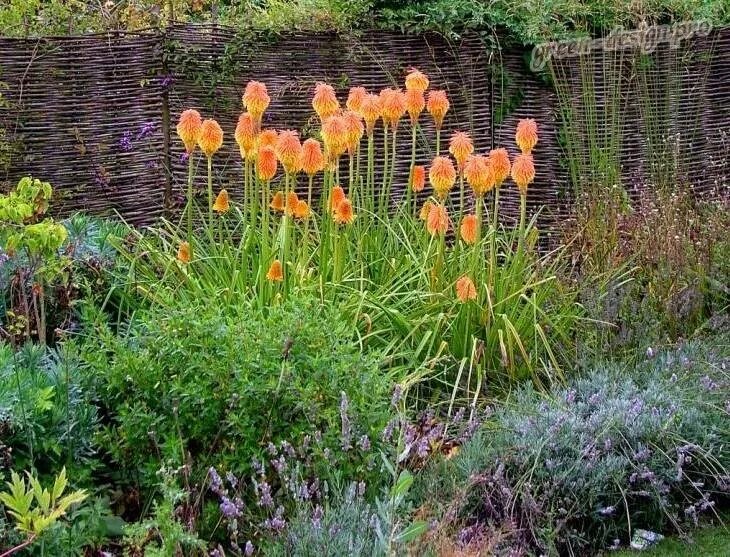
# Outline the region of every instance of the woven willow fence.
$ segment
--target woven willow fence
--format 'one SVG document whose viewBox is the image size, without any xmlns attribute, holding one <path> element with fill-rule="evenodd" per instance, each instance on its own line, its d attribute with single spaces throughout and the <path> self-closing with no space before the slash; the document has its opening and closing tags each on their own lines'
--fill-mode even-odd
<svg viewBox="0 0 730 557">
<path fill-rule="evenodd" d="M 273 100 L 264 125 L 299 130 L 303 138 L 315 132 L 309 102 L 315 81 L 331 82 L 345 97 L 348 87 L 359 84 L 376 91 L 387 85 L 400 85 L 408 67 L 415 66 L 430 75 L 433 87 L 447 89 L 453 106 L 446 120 L 444 137 L 457 128 L 471 133 L 479 152 L 498 144 L 513 149 L 514 126 L 521 117 L 534 117 L 540 125 L 540 142 L 535 152 L 538 175 L 528 200 L 533 207 L 544 206 L 543 215 L 549 221 L 569 215 L 574 184 L 584 187 L 617 183 L 634 196 L 647 187 L 684 183 L 706 197 L 728 199 L 730 167 L 730 28 L 715 30 L 709 36 L 683 42 L 680 50 L 662 46 L 648 56 L 637 52 L 592 53 L 553 62 L 542 76 L 529 72 L 524 52 L 490 50 L 475 37 L 452 42 L 438 36 L 407 36 L 391 33 L 369 33 L 357 38 L 322 35 L 290 35 L 271 42 L 251 44 L 230 29 L 210 26 L 179 26 L 160 32 L 94 35 L 26 40 L 0 38 L 0 180 L 6 188 L 28 173 L 51 182 L 60 195 L 53 208 L 58 215 L 82 209 L 99 215 L 117 212 L 132 223 L 145 224 L 168 211 L 174 213 L 181 207 L 186 171 L 173 127 L 181 110 L 192 106 L 220 122 L 226 135 L 225 148 L 214 157 L 218 186 L 240 190 L 241 162 L 233 138 L 243 86 L 250 78 L 266 82 Z M 421 164 L 432 157 L 433 131 L 428 122 L 423 127 Z M 512 187 L 504 191 L 504 217 L 514 216 L 518 199 Z M 401 166 L 396 173 L 394 196 L 400 195 L 407 179 L 407 167 Z M 407 164 L 411 147 L 404 131 L 399 160 Z"/>
</svg>

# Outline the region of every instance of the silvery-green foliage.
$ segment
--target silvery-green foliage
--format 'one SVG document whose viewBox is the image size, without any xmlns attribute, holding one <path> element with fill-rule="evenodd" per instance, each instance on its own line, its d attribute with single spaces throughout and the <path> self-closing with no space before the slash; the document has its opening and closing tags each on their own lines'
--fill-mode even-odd
<svg viewBox="0 0 730 557">
<path fill-rule="evenodd" d="M 712 345 L 692 344 L 656 356 L 652 350 L 645 360 L 633 366 L 612 363 L 596 364 L 589 373 L 547 396 L 526 387 L 516 394 L 511 404 L 499 410 L 455 460 L 442 463 L 427 473 L 419 488 L 420 497 L 435 501 L 442 498 L 452 501 L 451 507 L 444 506 L 443 521 L 465 529 L 476 524 L 513 524 L 515 544 L 550 553 L 578 551 L 588 546 L 603 547 L 615 539 L 627 540 L 629 526 L 661 529 L 670 524 L 694 523 L 701 514 L 712 512 L 718 499 L 727 495 L 730 433 L 727 427 L 730 353 L 727 339 L 720 338 Z"/>
</svg>

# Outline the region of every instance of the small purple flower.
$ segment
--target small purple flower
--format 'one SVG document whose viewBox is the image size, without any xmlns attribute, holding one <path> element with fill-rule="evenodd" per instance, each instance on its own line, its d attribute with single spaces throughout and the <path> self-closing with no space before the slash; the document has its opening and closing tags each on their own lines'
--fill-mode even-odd
<svg viewBox="0 0 730 557">
<path fill-rule="evenodd" d="M 119 139 L 118 144 L 119 148 L 124 152 L 128 152 L 133 149 L 132 140 L 132 132 L 128 130 L 123 132 L 121 139 Z"/>
<path fill-rule="evenodd" d="M 712 391 L 717 389 L 718 387 L 717 383 L 711 379 L 707 374 L 700 379 L 700 382 L 703 388 L 708 391 Z"/>
<path fill-rule="evenodd" d="M 248 540 L 245 545 L 245 547 L 244 552 L 247 557 L 249 557 L 253 554 L 254 550 L 254 546 L 250 540 Z"/>
<path fill-rule="evenodd" d="M 566 393 L 565 398 L 566 403 L 571 404 L 575 401 L 576 394 L 577 394 L 575 389 L 571 389 Z"/>
<path fill-rule="evenodd" d="M 398 407 L 397 406 L 400 401 L 402 397 L 403 391 L 402 387 L 400 384 L 396 384 L 393 390 L 391 401 L 391 405 L 394 407 Z"/>
<path fill-rule="evenodd" d="M 138 140 L 146 138 L 153 134 L 156 129 L 157 125 L 155 122 L 147 122 L 141 125 L 139 129 L 136 138 Z"/>
<path fill-rule="evenodd" d="M 225 518 L 232 519 L 240 517 L 241 512 L 237 505 L 228 498 L 224 496 L 221 500 L 219 507 Z"/>
<path fill-rule="evenodd" d="M 323 508 L 318 504 L 315 508 L 312 515 L 312 525 L 314 529 L 321 529 L 321 521 L 323 517 L 324 513 Z"/>
<path fill-rule="evenodd" d="M 272 508 L 274 504 L 273 499 L 271 495 L 271 489 L 270 485 L 266 482 L 256 483 L 256 491 L 259 497 L 257 505 L 261 507 Z"/>
<path fill-rule="evenodd" d="M 170 88 L 174 82 L 174 77 L 170 74 L 158 76 L 157 80 L 161 88 L 165 90 Z"/>
<path fill-rule="evenodd" d="M 358 442 L 358 446 L 359 448 L 362 452 L 366 452 L 369 451 L 371 447 L 371 443 L 369 438 L 367 435 L 363 435 L 359 438 Z"/>
<path fill-rule="evenodd" d="M 345 392 L 341 391 L 340 411 L 341 423 L 341 434 L 342 438 L 341 442 L 343 451 L 346 451 L 352 448 L 351 437 L 351 425 L 348 413 L 349 402 Z"/>
<path fill-rule="evenodd" d="M 183 163 L 187 163 L 188 160 L 190 155 L 185 151 L 183 151 L 180 156 L 180 162 Z"/>
</svg>

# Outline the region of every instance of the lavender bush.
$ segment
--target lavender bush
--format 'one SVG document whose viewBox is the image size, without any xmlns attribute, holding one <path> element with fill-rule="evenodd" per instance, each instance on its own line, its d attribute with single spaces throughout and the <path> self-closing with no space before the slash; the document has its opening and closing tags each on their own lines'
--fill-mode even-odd
<svg viewBox="0 0 730 557">
<path fill-rule="evenodd" d="M 537 551 L 550 554 L 579 553 L 592 548 L 627 542 L 631 529 L 643 527 L 656 530 L 696 522 L 701 514 L 715 512 L 717 505 L 727 501 L 730 432 L 727 428 L 730 350 L 726 336 L 713 348 L 699 343 L 655 356 L 653 350 L 630 373 L 620 364 L 597 365 L 591 373 L 547 397 L 527 388 L 516 394 L 513 404 L 500 410 L 455 459 L 434 465 L 421 479 L 419 499 L 425 509 L 433 508 L 440 522 L 431 539 L 450 535 L 456 545 L 467 549 L 472 539 L 499 533 L 504 551 Z"/>
</svg>

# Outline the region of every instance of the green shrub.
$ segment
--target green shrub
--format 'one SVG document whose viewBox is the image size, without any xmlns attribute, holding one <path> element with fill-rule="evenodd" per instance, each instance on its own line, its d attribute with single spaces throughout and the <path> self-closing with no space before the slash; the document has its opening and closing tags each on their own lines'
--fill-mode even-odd
<svg viewBox="0 0 730 557">
<path fill-rule="evenodd" d="M 163 462 L 201 466 L 213 464 L 237 472 L 248 472 L 252 458 L 261 455 L 268 444 L 284 440 L 292 441 L 320 430 L 324 445 L 340 452 L 342 428 L 340 406 L 343 392 L 349 401 L 351 436 L 367 434 L 374 438 L 386 421 L 388 378 L 380 371 L 377 355 L 362 353 L 336 307 L 324 306 L 309 298 L 296 298 L 261 312 L 243 306 L 226 308 L 224 313 L 213 298 L 198 304 L 139 312 L 124 334 L 116 337 L 106 325 L 97 324 L 86 340 L 84 349 L 89 379 L 94 384 L 105 413 L 111 416 L 101 442 L 123 469 L 149 485 Z M 345 461 L 343 467 L 359 465 Z"/>
<path fill-rule="evenodd" d="M 627 542 L 630 528 L 660 529 L 695 521 L 700 514 L 712 512 L 727 496 L 730 461 L 727 399 L 730 386 L 725 368 L 730 354 L 727 336 L 718 338 L 705 345 L 694 344 L 641 363 L 627 373 L 621 364 L 598 364 L 587 376 L 545 398 L 528 387 L 517 394 L 453 460 L 440 463 L 423 476 L 419 488 L 424 509 L 437 508 L 442 520 L 440 527 L 457 539 L 464 550 L 473 539 L 492 537 L 508 524 L 508 546 L 550 554 L 573 554 L 604 547 L 614 539 Z"/>
<path fill-rule="evenodd" d="M 53 473 L 65 465 L 77 481 L 85 482 L 96 465 L 94 437 L 97 424 L 97 413 L 90 403 L 80 382 L 79 363 L 72 345 L 66 345 L 54 350 L 28 343 L 15 352 L 8 344 L 0 344 L 0 442 L 6 447 L 8 459 L 0 458 L 0 468 L 34 469 L 43 475 Z"/>
</svg>

